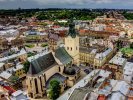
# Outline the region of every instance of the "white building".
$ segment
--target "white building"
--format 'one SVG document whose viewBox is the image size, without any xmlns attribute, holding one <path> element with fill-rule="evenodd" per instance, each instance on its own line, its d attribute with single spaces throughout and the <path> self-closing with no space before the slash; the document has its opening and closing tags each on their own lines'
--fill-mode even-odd
<svg viewBox="0 0 133 100">
<path fill-rule="evenodd" d="M 124 67 L 127 61 L 127 59 L 123 58 L 122 59 L 122 54 L 121 53 L 117 53 L 109 62 L 110 64 L 117 65 Z"/>
<path fill-rule="evenodd" d="M 100 77 L 105 78 L 110 77 L 108 76 L 112 73 L 107 71 L 101 70 L 97 70 L 99 69 L 92 71 L 91 73 L 86 76 L 71 88 L 64 93 L 64 94 L 60 96 L 57 100 L 68 100 L 73 92 L 76 88 L 84 87 L 91 81 L 92 77 L 102 76 Z"/>
<path fill-rule="evenodd" d="M 117 81 L 117 82 L 113 88 L 112 91 L 111 98 L 108 100 L 125 100 L 126 98 L 127 93 L 128 94 L 130 87 L 130 85 L 124 81 Z"/>
<path fill-rule="evenodd" d="M 130 83 L 133 82 L 133 63 L 131 62 L 127 62 L 125 65 L 124 69 L 123 70 L 123 78 L 126 82 Z"/>
<path fill-rule="evenodd" d="M 12 54 L 12 55 L 1 58 L 0 57 L 0 62 L 7 62 L 12 59 L 19 58 L 25 59 L 27 56 L 27 52 L 23 49 L 21 49 L 20 52 L 16 53 L 17 54 Z"/>
<path fill-rule="evenodd" d="M 9 29 L 7 30 L 1 30 L 0 33 L 1 36 L 14 37 L 16 37 L 19 33 L 19 31 L 15 29 Z"/>
<path fill-rule="evenodd" d="M 0 77 L 4 77 L 3 78 L 8 80 L 8 79 L 13 75 L 5 71 L 4 70 L 1 74 L 0 72 Z M 0 78 L 0 81 L 4 80 Z"/>
<path fill-rule="evenodd" d="M 30 98 L 25 94 L 27 93 L 22 92 L 24 91 L 19 90 L 15 92 L 11 95 L 11 100 L 30 100 Z"/>
</svg>

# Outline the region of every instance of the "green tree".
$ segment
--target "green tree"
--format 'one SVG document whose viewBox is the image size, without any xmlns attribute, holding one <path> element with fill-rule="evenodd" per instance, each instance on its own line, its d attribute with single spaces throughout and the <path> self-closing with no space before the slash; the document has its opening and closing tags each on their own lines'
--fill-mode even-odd
<svg viewBox="0 0 133 100">
<path fill-rule="evenodd" d="M 131 49 L 133 49 L 133 43 L 131 43 L 130 46 Z"/>
<path fill-rule="evenodd" d="M 30 52 L 26 54 L 28 55 L 26 56 L 30 57 L 35 55 L 35 53 Z"/>
<path fill-rule="evenodd" d="M 59 97 L 60 93 L 60 88 L 61 90 L 60 83 L 60 82 L 56 80 L 51 80 L 50 83 L 50 87 L 48 91 L 48 95 L 50 99 L 55 100 Z"/>
<path fill-rule="evenodd" d="M 133 13 L 129 13 L 125 12 L 123 14 L 126 19 L 129 20 L 133 20 Z"/>
<path fill-rule="evenodd" d="M 24 64 L 24 68 L 23 68 L 26 74 L 28 71 L 30 66 L 30 62 L 26 61 Z"/>
</svg>

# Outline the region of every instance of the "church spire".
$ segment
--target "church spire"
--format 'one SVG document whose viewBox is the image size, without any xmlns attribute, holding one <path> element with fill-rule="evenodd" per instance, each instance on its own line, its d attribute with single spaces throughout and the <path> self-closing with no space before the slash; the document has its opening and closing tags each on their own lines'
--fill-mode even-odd
<svg viewBox="0 0 133 100">
<path fill-rule="evenodd" d="M 73 38 L 75 38 L 77 34 L 77 33 L 75 29 L 75 23 L 73 22 L 73 18 L 70 18 L 69 23 L 69 30 L 68 35 L 72 37 Z"/>
</svg>

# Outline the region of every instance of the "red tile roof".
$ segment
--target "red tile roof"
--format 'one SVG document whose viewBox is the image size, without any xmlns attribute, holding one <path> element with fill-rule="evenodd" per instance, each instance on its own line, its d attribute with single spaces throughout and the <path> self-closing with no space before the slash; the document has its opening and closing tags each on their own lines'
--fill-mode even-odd
<svg viewBox="0 0 133 100">
<path fill-rule="evenodd" d="M 87 35 L 92 34 L 93 35 L 94 34 L 101 35 L 99 34 L 104 35 L 109 35 L 107 36 L 113 35 L 118 36 L 120 34 L 116 32 L 101 31 L 97 31 L 89 30 L 81 29 L 80 31 L 79 29 L 79 34 L 82 35 Z"/>
<path fill-rule="evenodd" d="M 7 91 L 8 89 L 8 92 L 12 94 L 13 93 L 16 91 L 17 90 L 15 90 L 9 86 L 3 86 Z"/>
<path fill-rule="evenodd" d="M 106 97 L 103 95 L 102 95 L 98 97 L 98 100 L 106 100 Z"/>
</svg>

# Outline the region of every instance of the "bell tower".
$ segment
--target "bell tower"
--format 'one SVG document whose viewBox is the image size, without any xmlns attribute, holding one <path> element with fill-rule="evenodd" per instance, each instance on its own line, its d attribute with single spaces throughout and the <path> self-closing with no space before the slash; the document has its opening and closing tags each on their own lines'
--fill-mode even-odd
<svg viewBox="0 0 133 100">
<path fill-rule="evenodd" d="M 70 19 L 69 22 L 69 31 L 66 38 L 65 39 L 65 48 L 66 50 L 69 54 L 74 60 L 73 62 L 76 64 L 79 64 L 79 38 L 78 34 L 75 29 L 75 22 L 74 24 L 73 19 Z"/>
</svg>

